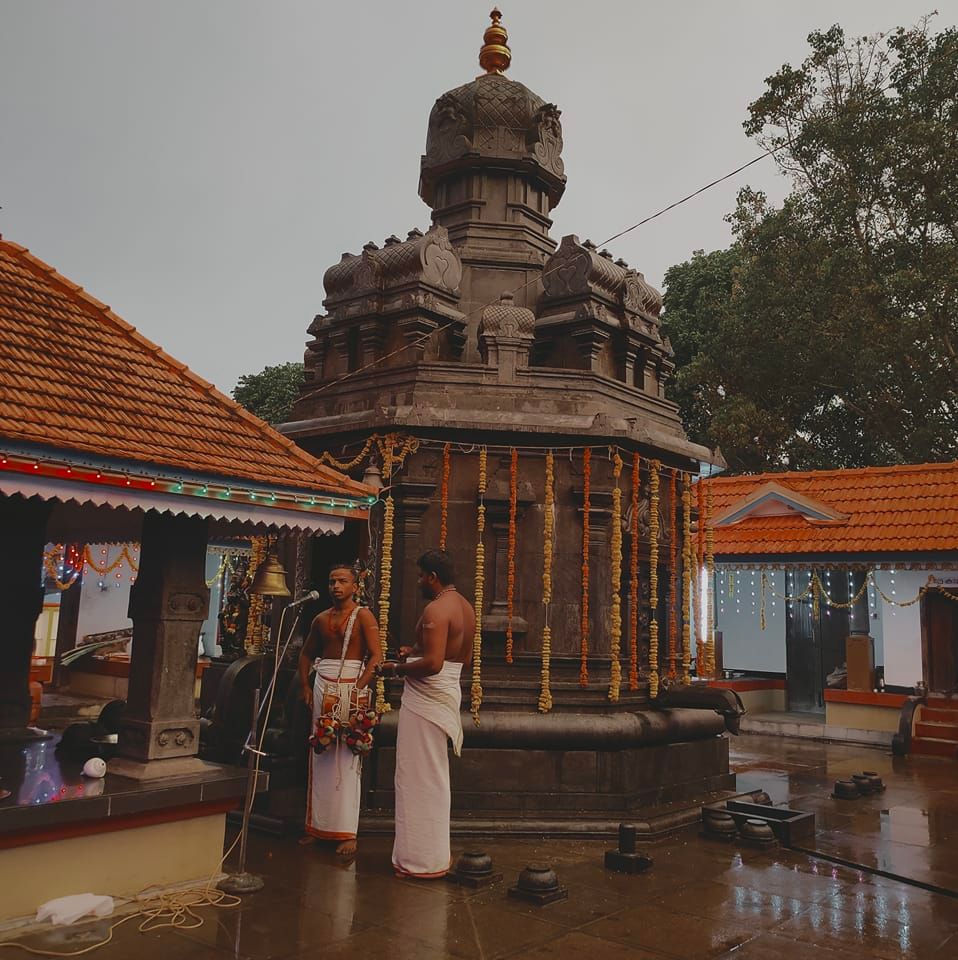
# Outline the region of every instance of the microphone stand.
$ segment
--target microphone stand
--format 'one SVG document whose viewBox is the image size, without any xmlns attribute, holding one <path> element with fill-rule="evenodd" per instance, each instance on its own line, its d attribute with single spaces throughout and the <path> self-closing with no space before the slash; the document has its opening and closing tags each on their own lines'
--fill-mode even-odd
<svg viewBox="0 0 958 960">
<path fill-rule="evenodd" d="M 264 877 L 246 871 L 246 859 L 250 819 L 255 798 L 261 757 L 268 756 L 262 750 L 279 669 L 290 643 L 303 606 L 301 602 L 296 604 L 297 613 L 281 651 L 279 640 L 282 636 L 284 620 L 287 612 L 293 604 L 284 607 L 281 615 L 275 654 L 273 672 L 268 685 L 266 694 L 261 703 L 259 686 L 254 690 L 251 726 L 243 751 L 247 754 L 248 775 L 239 840 L 240 845 L 238 869 L 236 873 L 229 874 L 217 884 L 218 889 L 231 894 L 243 894 L 260 891 L 265 885 Z M 257 730 L 265 707 L 266 719 L 257 744 Z"/>
</svg>

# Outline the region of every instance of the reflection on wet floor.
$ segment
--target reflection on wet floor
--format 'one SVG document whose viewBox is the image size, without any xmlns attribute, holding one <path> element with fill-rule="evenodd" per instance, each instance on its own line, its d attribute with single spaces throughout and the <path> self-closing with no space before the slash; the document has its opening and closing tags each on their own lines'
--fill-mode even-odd
<svg viewBox="0 0 958 960">
<path fill-rule="evenodd" d="M 647 873 L 629 877 L 604 871 L 601 860 L 609 841 L 515 840 L 499 837 L 481 843 L 505 877 L 503 885 L 476 891 L 441 882 L 423 883 L 393 878 L 389 865 L 389 838 L 367 839 L 354 863 L 342 865 L 329 848 L 299 846 L 294 838 L 250 837 L 251 869 L 264 874 L 267 887 L 232 910 L 204 908 L 202 927 L 139 933 L 136 919 L 115 929 L 114 941 L 92 955 L 105 960 L 203 958 L 334 958 L 338 957 L 441 958 L 702 958 L 725 957 L 784 960 L 855 958 L 958 958 L 958 900 L 850 867 L 784 849 L 760 850 L 703 839 L 691 829 L 650 848 L 655 864 Z M 817 814 L 816 850 L 958 891 L 958 764 L 931 759 L 893 759 L 884 752 L 865 748 L 748 736 L 732 740 L 732 761 L 742 790 L 765 789 L 775 802 Z M 569 900 L 538 909 L 506 898 L 505 889 L 527 862 L 550 862 L 571 894 Z M 53 952 L 89 945 L 109 927 L 108 920 L 31 936 L 27 942 Z M 887 791 L 854 802 L 830 799 L 833 781 L 864 769 L 879 771 Z"/>
</svg>

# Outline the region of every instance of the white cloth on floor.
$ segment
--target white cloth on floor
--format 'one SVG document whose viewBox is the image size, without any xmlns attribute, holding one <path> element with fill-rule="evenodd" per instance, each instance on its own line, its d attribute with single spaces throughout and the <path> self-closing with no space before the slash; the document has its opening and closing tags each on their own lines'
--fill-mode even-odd
<svg viewBox="0 0 958 960">
<path fill-rule="evenodd" d="M 439 674 L 422 678 L 405 678 L 397 735 L 395 783 L 395 838 L 392 861 L 397 873 L 422 878 L 442 877 L 451 865 L 450 834 L 451 796 L 447 742 L 452 741 L 454 752 L 460 755 L 463 736 L 460 712 L 462 664 L 445 662 Z"/>
<path fill-rule="evenodd" d="M 111 915 L 114 909 L 114 902 L 111 896 L 84 893 L 65 896 L 51 900 L 41 905 L 37 910 L 36 921 L 41 922 L 48 919 L 55 925 L 68 925 L 91 913 L 94 917 L 105 917 Z"/>
<path fill-rule="evenodd" d="M 361 797 L 362 760 L 340 740 L 317 756 L 310 747 L 309 754 L 309 779 L 307 795 L 306 832 L 320 839 L 339 840 L 356 839 Z M 337 682 L 341 662 L 337 659 L 317 659 L 313 696 L 313 722 L 322 715 L 324 698 L 339 697 L 337 715 L 342 714 L 344 719 L 348 716 L 350 696 L 363 666 L 360 660 L 344 660 L 341 682 Z"/>
</svg>

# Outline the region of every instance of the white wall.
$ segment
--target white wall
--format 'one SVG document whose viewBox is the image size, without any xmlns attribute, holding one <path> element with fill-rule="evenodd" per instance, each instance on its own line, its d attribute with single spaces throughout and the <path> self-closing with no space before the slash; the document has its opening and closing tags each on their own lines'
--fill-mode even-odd
<svg viewBox="0 0 958 960">
<path fill-rule="evenodd" d="M 912 687 L 922 676 L 921 651 L 920 602 L 906 607 L 894 607 L 877 596 L 874 602 L 880 613 L 880 622 L 884 660 L 885 685 Z M 913 599 L 928 579 L 929 570 L 876 570 L 875 579 L 883 592 L 892 599 L 900 602 Z"/>
<path fill-rule="evenodd" d="M 766 598 L 766 629 L 762 631 L 760 620 L 760 571 L 733 571 L 734 591 L 729 596 L 729 572 L 716 568 L 714 608 L 717 629 L 723 633 L 723 669 L 756 672 L 784 673 L 786 669 L 785 628 L 785 603 L 768 592 Z M 780 594 L 785 594 L 785 571 L 767 571 L 769 587 Z"/>
</svg>

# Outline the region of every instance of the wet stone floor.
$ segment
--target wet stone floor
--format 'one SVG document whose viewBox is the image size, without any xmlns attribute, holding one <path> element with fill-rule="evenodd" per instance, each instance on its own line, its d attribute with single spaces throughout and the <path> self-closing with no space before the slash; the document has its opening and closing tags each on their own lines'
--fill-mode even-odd
<svg viewBox="0 0 958 960">
<path fill-rule="evenodd" d="M 265 890 L 246 897 L 237 909 L 201 907 L 202 926 L 140 933 L 135 919 L 116 928 L 112 942 L 91 954 L 104 960 L 184 960 L 188 958 L 335 958 L 339 957 L 452 958 L 737 958 L 791 960 L 846 958 L 958 958 L 958 898 L 781 848 L 762 850 L 705 839 L 693 828 L 647 848 L 655 863 L 648 872 L 634 877 L 606 872 L 602 860 L 608 841 L 494 839 L 467 844 L 490 853 L 505 882 L 476 892 L 444 881 L 420 882 L 394 879 L 389 864 L 390 840 L 367 838 L 354 862 L 344 866 L 323 846 L 302 847 L 295 838 L 250 837 L 250 869 L 265 876 Z M 732 741 L 732 759 L 740 790 L 765 789 L 775 802 L 817 814 L 816 851 L 958 892 L 958 764 L 930 759 L 894 759 L 882 750 L 745 735 Z M 506 889 L 530 861 L 552 864 L 569 899 L 540 908 L 507 899 Z M 68 952 L 101 940 L 114 919 L 31 934 L 22 941 L 42 950 Z M 877 771 L 888 784 L 885 793 L 851 802 L 829 799 L 832 782 L 864 769 Z M 8 948 L 0 956 L 27 955 Z"/>
</svg>

